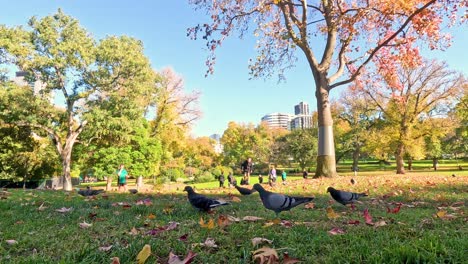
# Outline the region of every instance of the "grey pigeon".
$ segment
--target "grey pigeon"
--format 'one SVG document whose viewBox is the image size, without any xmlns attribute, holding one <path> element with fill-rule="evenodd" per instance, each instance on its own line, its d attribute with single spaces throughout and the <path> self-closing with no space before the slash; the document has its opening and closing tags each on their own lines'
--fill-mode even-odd
<svg viewBox="0 0 468 264">
<path fill-rule="evenodd" d="M 192 206 L 198 209 L 206 212 L 210 212 L 213 208 L 224 205 L 228 205 L 229 203 L 222 201 L 217 200 L 208 198 L 200 194 L 195 193 L 195 192 L 192 187 L 188 186 L 187 185 L 184 189 L 188 194 L 188 199 Z"/>
<path fill-rule="evenodd" d="M 233 186 L 238 190 L 240 194 L 245 195 L 249 195 L 257 191 L 254 189 L 250 189 L 242 187 L 235 185 Z"/>
<path fill-rule="evenodd" d="M 90 196 L 94 196 L 99 194 L 105 191 L 103 189 L 95 190 L 90 189 L 90 188 L 88 185 L 86 190 L 79 190 L 78 193 L 83 196 L 87 197 Z"/>
<path fill-rule="evenodd" d="M 301 204 L 309 202 L 313 200 L 313 197 L 294 197 L 282 194 L 270 192 L 266 190 L 259 184 L 256 184 L 252 187 L 259 192 L 264 207 L 275 212 L 277 217 L 280 212 L 289 210 Z"/>
<path fill-rule="evenodd" d="M 366 193 L 356 193 L 338 190 L 337 190 L 332 187 L 328 187 L 327 192 L 329 192 L 333 199 L 338 202 L 344 205 L 348 204 L 352 204 L 356 201 L 361 197 L 368 196 Z"/>
</svg>

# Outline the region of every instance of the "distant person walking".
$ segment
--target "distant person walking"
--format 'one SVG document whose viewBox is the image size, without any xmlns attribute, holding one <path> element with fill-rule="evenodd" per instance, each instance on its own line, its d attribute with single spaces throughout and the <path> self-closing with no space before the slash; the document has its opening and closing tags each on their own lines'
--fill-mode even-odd
<svg viewBox="0 0 468 264">
<path fill-rule="evenodd" d="M 241 168 L 244 175 L 243 179 L 241 183 L 241 185 L 248 185 L 250 180 L 250 174 L 251 174 L 253 170 L 253 165 L 252 160 L 250 157 L 242 163 Z"/>
<path fill-rule="evenodd" d="M 225 177 L 222 171 L 221 174 L 219 176 L 219 186 L 220 188 L 224 188 Z"/>
<path fill-rule="evenodd" d="M 286 183 L 287 174 L 285 170 L 283 170 L 281 176 L 283 185 L 287 184 Z"/>
<path fill-rule="evenodd" d="M 232 187 L 232 186 L 236 185 L 235 178 L 232 173 L 233 172 L 229 172 L 228 177 L 227 175 L 228 183 L 228 187 Z"/>
<path fill-rule="evenodd" d="M 308 178 L 308 174 L 307 170 L 304 170 L 303 173 L 303 178 L 306 179 Z"/>
<path fill-rule="evenodd" d="M 269 185 L 273 187 L 276 181 L 277 176 L 276 174 L 276 170 L 275 166 L 272 166 L 272 167 L 269 174 Z"/>
<path fill-rule="evenodd" d="M 127 181 L 128 173 L 126 169 L 124 168 L 124 164 L 121 164 L 118 170 L 117 169 L 118 183 L 118 189 L 119 191 L 124 190 L 122 191 L 127 191 Z"/>
</svg>

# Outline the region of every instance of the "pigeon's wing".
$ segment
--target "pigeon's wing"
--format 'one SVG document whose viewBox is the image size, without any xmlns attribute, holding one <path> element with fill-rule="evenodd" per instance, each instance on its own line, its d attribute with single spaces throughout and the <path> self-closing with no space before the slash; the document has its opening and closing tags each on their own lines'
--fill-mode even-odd
<svg viewBox="0 0 468 264">
<path fill-rule="evenodd" d="M 352 203 L 360 197 L 360 195 L 356 193 L 349 192 L 337 190 L 333 190 L 335 191 L 330 192 L 332 197 L 338 202 L 344 205 Z"/>
<path fill-rule="evenodd" d="M 189 199 L 190 203 L 195 207 L 202 210 L 209 211 L 209 210 L 218 206 L 225 205 L 229 204 L 228 203 L 219 201 L 217 200 L 211 199 L 201 195 L 196 194 L 189 197 Z"/>
<path fill-rule="evenodd" d="M 273 193 L 265 193 L 265 194 L 262 198 L 263 203 L 266 208 L 274 211 L 277 212 L 283 211 L 288 205 L 290 201 L 287 196 L 281 194 Z"/>
</svg>

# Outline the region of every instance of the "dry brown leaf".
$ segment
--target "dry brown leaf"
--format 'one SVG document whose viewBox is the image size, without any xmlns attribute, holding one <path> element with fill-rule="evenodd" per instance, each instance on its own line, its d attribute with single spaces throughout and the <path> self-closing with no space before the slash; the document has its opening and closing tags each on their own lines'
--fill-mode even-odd
<svg viewBox="0 0 468 264">
<path fill-rule="evenodd" d="M 44 203 L 43 203 L 36 209 L 39 211 L 43 211 L 49 207 L 44 206 Z"/>
<path fill-rule="evenodd" d="M 137 260 L 138 264 L 144 264 L 149 256 L 151 255 L 151 248 L 149 244 L 146 244 L 138 254 L 137 256 Z"/>
<path fill-rule="evenodd" d="M 304 208 L 309 209 L 314 209 L 315 207 L 315 203 L 314 202 L 311 202 L 307 203 L 304 207 Z"/>
<path fill-rule="evenodd" d="M 284 252 L 283 255 L 283 262 L 281 263 L 286 264 L 293 264 L 301 262 L 299 259 L 289 257 L 289 256 L 288 252 Z"/>
<path fill-rule="evenodd" d="M 5 242 L 9 245 L 17 244 L 18 242 L 15 240 L 5 240 Z"/>
<path fill-rule="evenodd" d="M 99 247 L 98 250 L 101 251 L 106 252 L 110 251 L 113 246 L 114 245 L 109 245 L 111 246 L 107 246 Z"/>
<path fill-rule="evenodd" d="M 332 235 L 346 234 L 345 233 L 345 231 L 343 229 L 336 227 L 327 232 L 330 233 Z"/>
<path fill-rule="evenodd" d="M 54 211 L 56 211 L 61 213 L 65 213 L 69 212 L 74 208 L 70 207 L 70 208 L 63 207 L 61 208 Z"/>
<path fill-rule="evenodd" d="M 182 260 L 176 255 L 171 252 L 170 251 L 168 262 L 168 264 L 187 264 L 191 263 L 194 257 L 198 255 L 197 254 L 191 251 L 189 251 L 186 257 Z"/>
<path fill-rule="evenodd" d="M 111 264 L 120 264 L 120 260 L 119 257 L 113 257 L 111 258 L 112 262 Z"/>
<path fill-rule="evenodd" d="M 156 218 L 156 216 L 154 214 L 150 213 L 147 218 L 151 220 Z"/>
<path fill-rule="evenodd" d="M 84 229 L 87 228 L 91 227 L 93 225 L 91 223 L 87 223 L 84 221 L 83 223 L 79 223 L 80 228 Z"/>
<path fill-rule="evenodd" d="M 234 202 L 241 202 L 241 199 L 236 196 L 231 196 L 231 201 Z"/>
<path fill-rule="evenodd" d="M 254 261 L 258 260 L 260 264 L 274 264 L 279 263 L 279 258 L 276 250 L 268 247 L 263 247 L 253 252 L 253 259 Z"/>
<path fill-rule="evenodd" d="M 374 223 L 374 227 L 381 227 L 387 225 L 386 221 L 382 220 L 379 221 Z"/>
<path fill-rule="evenodd" d="M 240 222 L 241 220 L 242 219 L 232 216 L 228 215 L 227 217 L 230 222 Z"/>
<path fill-rule="evenodd" d="M 231 223 L 228 217 L 227 217 L 223 215 L 219 215 L 218 218 L 217 223 L 220 228 L 223 228 L 231 224 Z"/>
<path fill-rule="evenodd" d="M 253 246 L 254 247 L 255 247 L 260 244 L 265 242 L 269 244 L 272 244 L 273 241 L 268 239 L 259 237 L 254 237 L 256 238 L 251 239 Z"/>
<path fill-rule="evenodd" d="M 246 216 L 241 219 L 244 221 L 249 221 L 253 222 L 261 220 L 262 220 L 264 219 L 259 217 L 253 216 Z"/>
<path fill-rule="evenodd" d="M 134 227 L 130 230 L 129 234 L 131 235 L 135 235 L 134 236 L 139 234 L 139 231 Z"/>
</svg>

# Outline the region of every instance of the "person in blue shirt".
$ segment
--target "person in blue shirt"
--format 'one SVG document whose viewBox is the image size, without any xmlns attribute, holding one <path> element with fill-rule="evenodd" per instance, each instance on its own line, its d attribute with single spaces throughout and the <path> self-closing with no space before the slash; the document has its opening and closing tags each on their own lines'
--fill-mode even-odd
<svg viewBox="0 0 468 264">
<path fill-rule="evenodd" d="M 283 186 L 285 183 L 286 185 L 286 180 L 287 174 L 285 170 L 283 170 L 281 175 L 282 179 Z"/>
<path fill-rule="evenodd" d="M 119 170 L 117 170 L 117 174 L 118 178 L 117 177 L 118 183 L 118 189 L 120 192 L 123 188 L 124 191 L 127 191 L 127 185 L 126 181 L 128 176 L 128 173 L 124 167 L 124 164 L 121 164 L 119 168 Z"/>
</svg>

